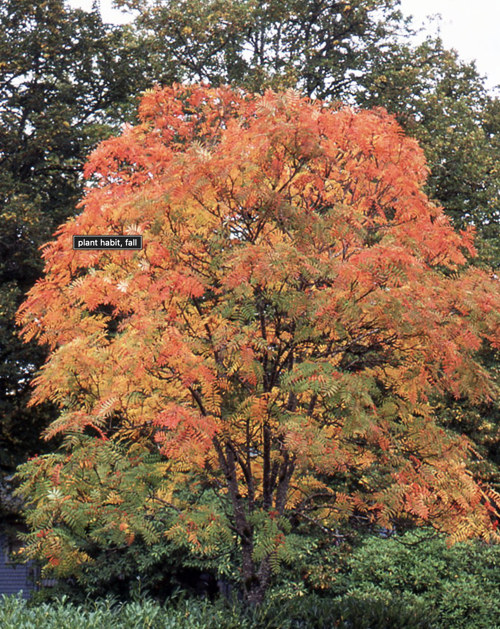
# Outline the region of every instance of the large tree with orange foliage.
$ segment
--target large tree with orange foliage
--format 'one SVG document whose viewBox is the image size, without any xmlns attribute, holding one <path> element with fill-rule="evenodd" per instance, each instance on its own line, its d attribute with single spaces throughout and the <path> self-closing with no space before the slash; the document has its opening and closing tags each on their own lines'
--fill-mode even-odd
<svg viewBox="0 0 500 629">
<path fill-rule="evenodd" d="M 66 452 L 33 460 L 24 467 L 24 494 L 31 503 L 31 552 L 49 558 L 53 566 L 89 559 L 65 538 L 64 527 L 79 526 L 79 535 L 115 535 L 130 543 L 134 535 L 153 536 L 146 521 L 164 508 L 175 514 L 161 535 L 185 540 L 201 553 L 217 553 L 216 535 L 223 535 L 238 548 L 244 590 L 249 601 L 261 601 L 279 559 L 286 559 L 294 530 L 302 521 L 320 528 L 326 535 L 339 536 L 343 524 L 357 519 L 390 528 L 399 517 L 445 531 L 452 541 L 475 536 L 497 537 L 495 493 L 478 483 L 467 469 L 468 440 L 448 435 L 435 421 L 430 395 L 447 392 L 486 400 L 494 394 L 493 383 L 474 357 L 483 344 L 499 344 L 497 279 L 477 269 L 463 270 L 465 251 L 473 253 L 473 234 L 455 232 L 441 209 L 421 192 L 428 170 L 421 150 L 384 110 L 357 111 L 299 97 L 293 92 L 252 95 L 230 89 L 174 86 L 145 93 L 140 109 L 141 124 L 104 143 L 90 157 L 85 172 L 90 181 L 80 215 L 64 224 L 44 250 L 45 272 L 18 313 L 24 336 L 50 345 L 50 358 L 36 379 L 33 403 L 52 399 L 61 409 L 46 436 L 65 435 Z M 72 235 L 143 234 L 144 248 L 139 251 L 73 251 Z M 207 487 L 221 503 L 188 500 Z M 149 471 L 133 476 L 149 452 Z"/>
</svg>

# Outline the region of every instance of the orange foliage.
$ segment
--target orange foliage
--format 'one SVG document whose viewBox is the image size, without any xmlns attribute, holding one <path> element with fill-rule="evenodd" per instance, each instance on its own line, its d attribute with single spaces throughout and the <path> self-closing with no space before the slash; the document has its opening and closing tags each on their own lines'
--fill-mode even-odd
<svg viewBox="0 0 500 629">
<path fill-rule="evenodd" d="M 65 224 L 44 250 L 45 272 L 18 313 L 24 336 L 50 344 L 52 355 L 36 381 L 34 401 L 53 399 L 61 408 L 61 416 L 48 431 L 50 435 L 94 427 L 111 439 L 136 438 L 159 448 L 168 461 L 186 463 L 191 472 L 201 470 L 231 501 L 236 529 L 244 545 L 248 514 L 257 509 L 286 516 L 290 507 L 329 528 L 357 514 L 387 526 L 403 515 L 435 526 L 458 538 L 495 535 L 490 500 L 466 470 L 466 441 L 446 435 L 435 423 L 430 395 L 447 391 L 480 399 L 494 395 L 493 385 L 474 357 L 484 343 L 499 344 L 498 283 L 481 270 L 465 268 L 466 255 L 474 253 L 472 231 L 456 233 L 444 214 L 421 190 L 428 172 L 422 151 L 384 110 L 357 111 L 299 97 L 295 92 L 252 95 L 230 89 L 175 85 L 145 93 L 140 109 L 141 124 L 101 144 L 90 158 L 85 171 L 91 181 L 79 215 Z M 142 251 L 72 251 L 73 234 L 143 234 Z M 335 480 L 352 472 L 357 480 L 350 488 Z"/>
</svg>

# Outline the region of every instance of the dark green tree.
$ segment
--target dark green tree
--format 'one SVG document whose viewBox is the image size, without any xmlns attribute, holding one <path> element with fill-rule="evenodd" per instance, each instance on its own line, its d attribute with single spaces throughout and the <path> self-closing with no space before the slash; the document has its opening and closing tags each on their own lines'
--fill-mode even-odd
<svg viewBox="0 0 500 629">
<path fill-rule="evenodd" d="M 178 81 L 207 81 L 215 85 L 227 83 L 242 86 L 252 91 L 259 91 L 267 87 L 277 88 L 292 87 L 298 88 L 309 96 L 342 98 L 355 91 L 359 74 L 364 71 L 373 56 L 388 46 L 393 36 L 405 28 L 398 6 L 400 0 L 271 0 L 264 2 L 257 0 L 166 0 L 154 3 L 147 0 L 116 0 L 115 5 L 139 10 L 138 27 L 162 62 L 162 70 L 157 78 L 163 83 Z"/>
</svg>

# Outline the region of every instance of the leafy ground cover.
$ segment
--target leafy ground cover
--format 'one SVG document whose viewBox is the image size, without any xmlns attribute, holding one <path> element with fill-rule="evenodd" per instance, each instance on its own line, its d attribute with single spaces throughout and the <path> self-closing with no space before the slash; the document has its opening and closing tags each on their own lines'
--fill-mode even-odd
<svg viewBox="0 0 500 629">
<path fill-rule="evenodd" d="M 244 608 L 240 603 L 229 604 L 219 600 L 214 603 L 204 600 L 186 600 L 165 606 L 149 601 L 120 604 L 108 600 L 85 605 L 75 605 L 64 599 L 54 603 L 44 603 L 31 607 L 22 598 L 4 597 L 0 601 L 0 624 L 5 629 L 26 629 L 34 627 L 41 629 L 93 629 L 97 627 L 104 629 L 251 629 L 325 629 L 333 627 L 344 629 L 378 629 L 387 628 L 424 629 L 433 627 L 423 606 L 412 608 L 399 607 L 393 602 L 371 601 L 361 598 L 349 598 L 343 601 L 322 599 L 315 596 L 278 603 L 274 601 L 255 609 Z"/>
</svg>

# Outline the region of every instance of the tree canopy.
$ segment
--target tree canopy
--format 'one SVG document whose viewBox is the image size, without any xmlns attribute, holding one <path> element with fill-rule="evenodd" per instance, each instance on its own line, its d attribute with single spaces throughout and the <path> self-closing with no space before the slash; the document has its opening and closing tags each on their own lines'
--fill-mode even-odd
<svg viewBox="0 0 500 629">
<path fill-rule="evenodd" d="M 117 0 L 116 5 L 138 10 L 137 27 L 163 64 L 158 69 L 158 81 L 165 84 L 177 81 L 206 81 L 216 85 L 230 83 L 256 92 L 268 88 L 296 87 L 309 96 L 341 98 L 355 91 L 359 74 L 365 71 L 372 59 L 385 50 L 393 36 L 406 30 L 401 14 L 397 9 L 398 0 L 305 0 L 271 0 L 265 3 L 254 0 L 212 0 L 201 2 L 197 0 L 164 0 L 156 3 L 145 0 Z"/>
<path fill-rule="evenodd" d="M 49 346 L 51 356 L 37 377 L 33 404 L 49 400 L 59 407 L 59 417 L 48 427 L 47 436 L 63 435 L 66 452 L 35 459 L 22 468 L 23 493 L 32 505 L 30 551 L 65 569 L 88 558 L 66 531 L 75 527 L 84 537 L 100 531 L 130 544 L 135 534 L 181 540 L 206 557 L 217 557 L 221 538 L 238 553 L 244 590 L 249 601 L 260 602 L 275 570 L 294 553 L 300 526 L 316 526 L 334 541 L 349 522 L 392 528 L 399 520 L 432 525 L 456 541 L 476 536 L 497 538 L 498 496 L 467 471 L 469 440 L 449 434 L 438 425 L 429 396 L 447 394 L 488 401 L 496 394 L 494 382 L 476 356 L 481 349 L 499 344 L 498 283 L 488 272 L 466 266 L 466 256 L 475 254 L 471 230 L 456 232 L 441 208 L 422 192 L 428 172 L 422 150 L 383 109 L 361 111 L 310 100 L 292 91 L 255 95 L 225 87 L 175 86 L 147 91 L 140 106 L 140 124 L 99 145 L 84 169 L 91 181 L 78 216 L 67 221 L 44 250 L 45 270 L 18 313 L 24 336 Z M 144 248 L 139 251 L 73 251 L 73 234 L 143 234 Z M 171 515 L 168 526 L 158 531 L 150 519 L 167 510 Z M 144 501 L 134 505 L 131 477 Z M 82 482 L 91 473 L 95 482 Z"/>
<path fill-rule="evenodd" d="M 406 131 L 418 140 L 424 149 L 431 172 L 426 185 L 427 194 L 439 201 L 458 229 L 473 224 L 481 237 L 481 259 L 496 267 L 499 262 L 498 250 L 500 215 L 500 176 L 496 167 L 499 154 L 499 100 L 485 88 L 483 80 L 473 64 L 461 61 L 455 51 L 446 50 L 440 40 L 430 38 L 417 47 L 411 46 L 407 43 L 393 43 L 385 54 L 375 57 L 371 66 L 359 79 L 361 89 L 357 97 L 358 104 L 363 107 L 383 106 L 396 115 L 397 119 Z"/>
</svg>

